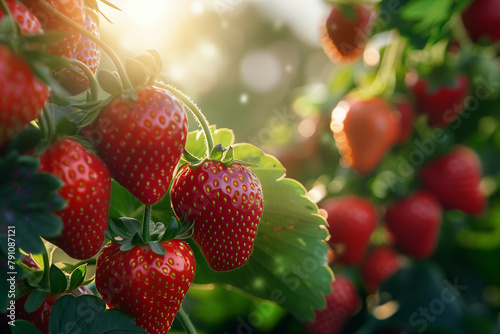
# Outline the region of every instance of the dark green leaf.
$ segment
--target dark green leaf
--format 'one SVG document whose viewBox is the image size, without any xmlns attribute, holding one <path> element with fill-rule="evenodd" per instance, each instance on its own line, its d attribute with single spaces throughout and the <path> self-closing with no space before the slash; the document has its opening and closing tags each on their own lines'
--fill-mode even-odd
<svg viewBox="0 0 500 334">
<path fill-rule="evenodd" d="M 46 291 L 36 289 L 31 292 L 28 297 L 26 301 L 24 306 L 26 311 L 30 313 L 34 311 L 40 307 L 44 301 L 46 297 L 47 293 Z"/>
<path fill-rule="evenodd" d="M 149 241 L 148 244 L 153 252 L 157 254 L 162 256 L 166 255 L 166 252 L 163 246 L 157 241 Z"/>
<path fill-rule="evenodd" d="M 53 294 L 58 294 L 63 292 L 67 290 L 68 284 L 68 279 L 67 277 L 62 270 L 57 267 L 56 265 L 52 264 L 50 268 L 50 293 Z"/>
<path fill-rule="evenodd" d="M 130 243 L 127 243 L 123 244 L 120 248 L 120 249 L 123 253 L 124 252 L 128 251 L 134 248 L 135 246 L 134 244 Z"/>
<path fill-rule="evenodd" d="M 121 217 L 119 220 L 123 223 L 127 230 L 131 232 L 127 234 L 129 234 L 132 235 L 136 233 L 138 233 L 142 231 L 142 226 L 140 222 L 136 219 L 127 217 Z"/>
<path fill-rule="evenodd" d="M 13 334 L 42 334 L 40 330 L 32 324 L 32 323 L 25 320 L 16 320 L 14 324 L 11 328 Z"/>
<path fill-rule="evenodd" d="M 114 221 L 110 220 L 109 219 L 108 226 L 109 230 L 114 234 L 121 237 L 125 239 L 130 238 L 133 234 L 125 230 L 120 228 Z"/>
<path fill-rule="evenodd" d="M 145 244 L 145 242 L 141 234 L 139 233 L 135 233 L 137 234 L 134 234 L 131 240 L 131 243 L 134 245 L 141 245 Z"/>
<path fill-rule="evenodd" d="M 71 291 L 75 289 L 81 285 L 84 280 L 87 270 L 87 266 L 88 265 L 84 264 L 75 269 L 71 274 L 70 279 L 70 286 L 67 290 Z"/>
<path fill-rule="evenodd" d="M 226 150 L 220 143 L 213 147 L 211 154 L 210 152 L 210 159 L 213 160 L 219 161 L 223 159 L 222 158 L 225 150 Z"/>
<path fill-rule="evenodd" d="M 90 334 L 104 334 L 137 333 L 144 334 L 147 332 L 136 326 L 133 318 L 125 313 L 116 309 L 106 309 L 106 305 L 104 301 L 96 296 L 84 295 L 76 297 L 72 295 L 68 294 L 57 299 L 52 308 L 50 316 L 49 327 L 49 332 L 61 334 L 71 333 Z"/>
<path fill-rule="evenodd" d="M 161 237 L 161 241 L 165 241 L 170 240 L 175 238 L 179 232 L 180 228 L 180 225 L 176 218 L 172 217 L 169 224 L 165 227 L 165 231 L 162 238 Z"/>
<path fill-rule="evenodd" d="M 71 136 L 76 134 L 78 127 L 76 123 L 71 121 L 67 118 L 66 117 L 62 117 L 58 122 L 56 126 L 56 131 L 59 136 Z"/>
</svg>

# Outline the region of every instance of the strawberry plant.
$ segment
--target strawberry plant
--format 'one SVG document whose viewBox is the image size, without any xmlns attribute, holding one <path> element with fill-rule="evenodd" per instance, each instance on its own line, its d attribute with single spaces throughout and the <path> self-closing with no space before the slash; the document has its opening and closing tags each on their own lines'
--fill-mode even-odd
<svg viewBox="0 0 500 334">
<path fill-rule="evenodd" d="M 108 0 L 0 0 L 0 290 L 0 332 L 12 333 L 358 333 L 498 333 L 500 272 L 496 263 L 500 254 L 499 155 L 500 67 L 498 57 L 497 3 L 489 0 L 361 0 L 289 1 L 283 9 L 280 2 L 197 1 L 189 2 L 124 1 L 114 4 Z M 315 40 L 308 33 L 307 24 L 314 27 Z"/>
</svg>

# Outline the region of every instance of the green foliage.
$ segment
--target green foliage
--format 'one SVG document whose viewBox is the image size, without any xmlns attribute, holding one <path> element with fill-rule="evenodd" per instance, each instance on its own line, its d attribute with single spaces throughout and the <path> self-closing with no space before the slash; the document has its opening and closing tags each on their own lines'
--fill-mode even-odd
<svg viewBox="0 0 500 334">
<path fill-rule="evenodd" d="M 104 301 L 96 296 L 84 295 L 76 297 L 72 295 L 68 294 L 57 299 L 52 308 L 49 326 L 49 333 L 77 333 L 86 334 L 137 333 L 145 333 L 145 331 L 135 325 L 135 321 L 132 317 L 121 311 L 116 309 L 107 309 Z"/>
</svg>

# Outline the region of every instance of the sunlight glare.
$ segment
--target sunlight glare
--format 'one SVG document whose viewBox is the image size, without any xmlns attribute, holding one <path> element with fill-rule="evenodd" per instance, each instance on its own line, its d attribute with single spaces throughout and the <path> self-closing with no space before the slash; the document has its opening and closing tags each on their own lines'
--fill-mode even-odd
<svg viewBox="0 0 500 334">
<path fill-rule="evenodd" d="M 164 21 L 165 14 L 166 14 L 169 8 L 169 2 L 162 0 L 150 0 L 146 1 L 142 0 L 130 0 L 127 4 L 126 12 L 130 14 L 131 18 L 142 24 L 149 25 L 158 25 L 162 21 Z"/>
</svg>

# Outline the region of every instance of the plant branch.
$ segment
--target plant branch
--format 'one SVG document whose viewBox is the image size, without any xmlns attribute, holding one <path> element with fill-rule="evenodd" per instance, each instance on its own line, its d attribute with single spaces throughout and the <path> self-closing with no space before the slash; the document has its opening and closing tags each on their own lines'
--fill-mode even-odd
<svg viewBox="0 0 500 334">
<path fill-rule="evenodd" d="M 168 90 L 183 102 L 184 104 L 193 114 L 203 131 L 206 139 L 207 149 L 207 157 L 209 157 L 212 151 L 214 146 L 214 142 L 212 134 L 210 130 L 209 124 L 205 116 L 193 101 L 189 97 L 179 90 L 170 85 L 168 85 L 158 81 L 155 81 L 155 85 Z"/>
<path fill-rule="evenodd" d="M 98 96 L 99 90 L 98 83 L 93 73 L 87 65 L 80 61 L 75 59 L 68 59 L 68 62 L 72 65 L 77 67 L 83 71 L 89 82 L 89 86 L 91 94 L 91 101 L 96 101 L 98 100 Z M 80 73 L 77 74 L 81 75 Z"/>
<path fill-rule="evenodd" d="M 186 333 L 191 334 L 195 334 L 197 333 L 196 330 L 189 317 L 182 307 L 181 307 L 177 313 L 178 318 L 180 321 L 186 332 Z"/>
<path fill-rule="evenodd" d="M 83 27 L 67 17 L 56 9 L 50 5 L 44 0 L 37 0 L 43 8 L 50 13 L 56 16 L 67 24 L 71 27 L 97 44 L 102 50 L 106 52 L 111 59 L 115 66 L 122 81 L 123 85 L 125 89 L 132 89 L 133 87 L 127 75 L 124 67 L 120 60 L 112 48 L 110 47 L 99 38 L 94 35 Z"/>
</svg>

